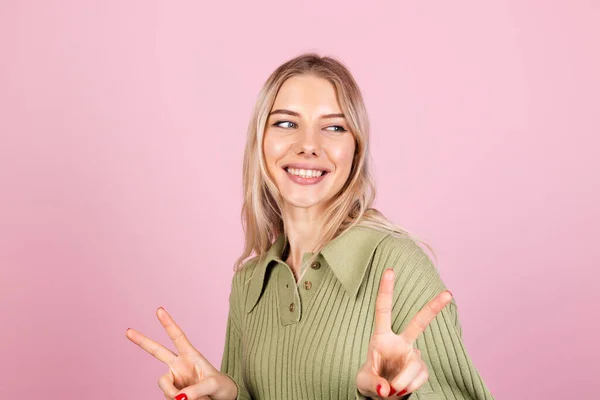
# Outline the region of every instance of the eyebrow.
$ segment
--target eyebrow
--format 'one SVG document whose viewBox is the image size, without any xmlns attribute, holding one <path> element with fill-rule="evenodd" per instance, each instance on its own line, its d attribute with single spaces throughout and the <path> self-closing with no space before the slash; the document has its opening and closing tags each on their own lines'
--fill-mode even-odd
<svg viewBox="0 0 600 400">
<path fill-rule="evenodd" d="M 282 114 L 300 117 L 301 115 L 297 112 L 285 109 L 277 109 L 270 112 L 269 115 L 270 116 L 274 114 Z M 333 118 L 345 118 L 344 114 L 342 113 L 333 113 L 331 114 L 325 114 L 320 116 L 320 118 L 324 119 Z"/>
</svg>

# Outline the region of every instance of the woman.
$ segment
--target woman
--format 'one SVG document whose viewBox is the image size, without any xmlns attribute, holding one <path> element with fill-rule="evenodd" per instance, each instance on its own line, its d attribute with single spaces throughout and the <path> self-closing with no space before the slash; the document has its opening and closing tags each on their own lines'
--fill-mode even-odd
<svg viewBox="0 0 600 400">
<path fill-rule="evenodd" d="M 168 372 L 158 382 L 167 399 L 339 399 L 344 398 L 493 399 L 462 345 L 456 302 L 441 280 L 437 271 L 412 234 L 388 222 L 372 205 L 375 191 L 367 166 L 368 146 L 368 119 L 361 93 L 349 71 L 338 60 L 306 53 L 281 65 L 268 79 L 259 96 L 248 130 L 244 161 L 244 202 L 242 214 L 246 236 L 245 249 L 237 262 L 232 283 L 225 350 L 220 371 L 213 367 L 192 345 L 167 312 L 160 307 L 156 314 L 174 342 L 179 355 L 130 328 L 127 337 L 170 367 Z"/>
</svg>

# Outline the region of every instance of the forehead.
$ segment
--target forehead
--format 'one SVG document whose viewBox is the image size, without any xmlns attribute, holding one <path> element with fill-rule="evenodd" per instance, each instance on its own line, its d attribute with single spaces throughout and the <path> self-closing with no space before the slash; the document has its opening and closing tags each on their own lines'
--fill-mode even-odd
<svg viewBox="0 0 600 400">
<path fill-rule="evenodd" d="M 332 83 L 325 79 L 309 75 L 300 75 L 289 78 L 284 82 L 279 90 L 272 109 L 284 108 L 301 112 L 329 112 L 333 113 L 341 112 L 336 91 Z"/>
</svg>

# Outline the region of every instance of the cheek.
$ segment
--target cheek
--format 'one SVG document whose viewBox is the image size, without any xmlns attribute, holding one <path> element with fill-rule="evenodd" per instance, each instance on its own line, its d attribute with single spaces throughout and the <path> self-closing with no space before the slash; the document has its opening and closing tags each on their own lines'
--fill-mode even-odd
<svg viewBox="0 0 600 400">
<path fill-rule="evenodd" d="M 346 146 L 339 146 L 333 149 L 330 153 L 330 155 L 335 164 L 337 169 L 343 171 L 348 174 L 351 168 L 354 156 L 355 149 L 354 145 L 348 145 Z"/>
<path fill-rule="evenodd" d="M 286 151 L 286 145 L 279 140 L 275 140 L 269 136 L 265 135 L 263 148 L 266 164 L 273 167 L 277 160 L 283 157 Z"/>
</svg>

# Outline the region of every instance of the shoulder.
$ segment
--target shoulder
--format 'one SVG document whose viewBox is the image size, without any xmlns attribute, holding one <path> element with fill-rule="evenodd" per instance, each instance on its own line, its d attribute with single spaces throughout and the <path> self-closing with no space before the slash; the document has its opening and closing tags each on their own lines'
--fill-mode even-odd
<svg viewBox="0 0 600 400">
<path fill-rule="evenodd" d="M 415 239 L 405 236 L 388 235 L 378 246 L 373 262 L 376 270 L 383 272 L 388 268 L 394 269 L 395 275 L 395 295 L 397 299 L 401 299 L 400 303 L 413 313 L 421 309 L 438 294 L 447 289 L 438 269 L 424 249 Z M 453 297 L 448 307 L 451 313 L 456 313 L 457 302 Z"/>
<path fill-rule="evenodd" d="M 234 320 L 238 320 L 241 317 L 248 291 L 248 284 L 254 270 L 255 270 L 258 259 L 257 256 L 244 262 L 240 268 L 235 271 L 231 281 L 231 285 L 229 297 L 229 308 Z"/>
<path fill-rule="evenodd" d="M 232 280 L 232 293 L 234 290 L 238 291 L 242 291 L 248 284 L 255 270 L 259 260 L 260 259 L 256 256 L 245 261 L 234 274 Z"/>
<path fill-rule="evenodd" d="M 391 264 L 387 268 L 394 268 L 398 273 L 402 269 L 413 269 L 419 267 L 430 269 L 436 269 L 431 260 L 419 243 L 411 237 L 390 233 L 381 240 L 376 249 L 376 255 L 379 262 Z"/>
<path fill-rule="evenodd" d="M 385 270 L 391 268 L 395 271 L 394 298 L 394 317 L 393 328 L 394 332 L 401 332 L 409 320 L 430 301 L 440 293 L 447 289 L 436 266 L 432 261 L 422 246 L 412 237 L 389 234 L 378 245 L 373 258 L 372 271 L 376 279 L 380 279 Z M 446 312 L 451 312 L 451 319 L 455 320 L 456 302 L 453 298 Z"/>
<path fill-rule="evenodd" d="M 439 272 L 438 269 L 424 249 L 415 239 L 407 236 L 402 236 L 389 233 L 379 244 L 376 249 L 373 259 L 373 268 L 376 273 L 383 273 L 386 269 L 390 268 L 394 269 L 396 286 L 402 291 L 409 292 L 421 292 L 421 296 L 426 292 L 431 296 L 446 289 Z"/>
</svg>

